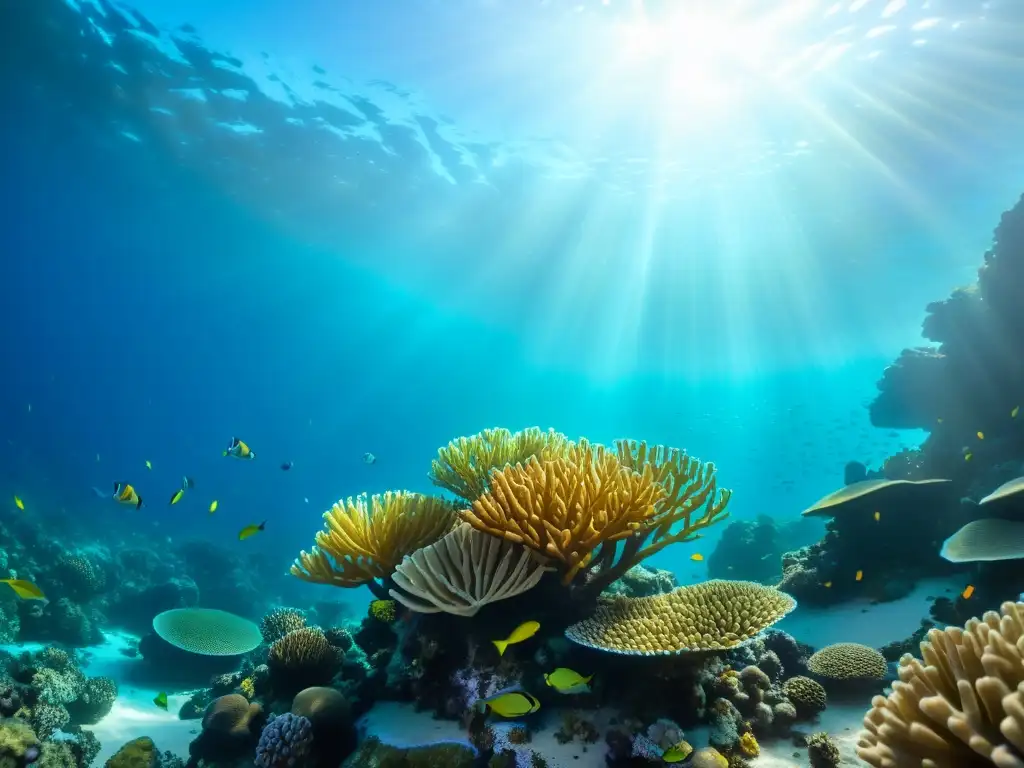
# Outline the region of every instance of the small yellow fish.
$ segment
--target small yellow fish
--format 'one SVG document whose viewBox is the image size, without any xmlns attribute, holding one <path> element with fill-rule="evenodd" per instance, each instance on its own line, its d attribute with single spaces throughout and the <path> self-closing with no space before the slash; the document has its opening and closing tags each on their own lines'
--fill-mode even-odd
<svg viewBox="0 0 1024 768">
<path fill-rule="evenodd" d="M 152 465 L 151 461 L 147 460 L 146 459 L 145 464 L 145 465 L 148 470 L 152 470 Z"/>
<path fill-rule="evenodd" d="M 972 453 L 968 451 L 964 455 L 965 461 L 970 461 L 972 457 Z"/>
<path fill-rule="evenodd" d="M 157 695 L 153 700 L 154 704 L 158 707 L 166 711 L 168 708 L 168 697 L 166 692 L 161 691 Z"/>
<path fill-rule="evenodd" d="M 238 536 L 239 540 L 246 540 L 257 533 L 265 530 L 266 521 L 264 521 L 258 525 L 251 525 L 247 526 L 241 530 Z"/>
<path fill-rule="evenodd" d="M 704 556 L 699 553 L 695 553 L 690 556 L 690 560 L 696 562 L 700 562 L 704 560 Z"/>
<path fill-rule="evenodd" d="M 0 583 L 4 583 L 10 586 L 18 597 L 25 600 L 46 600 L 44 593 L 39 587 L 30 581 L 18 579 L 0 579 Z"/>
<path fill-rule="evenodd" d="M 22 500 L 19 496 L 15 495 L 14 498 L 14 502 L 16 506 L 19 510 L 24 511 L 25 507 Z"/>
<path fill-rule="evenodd" d="M 826 588 L 831 588 L 832 584 L 832 581 L 827 581 L 823 583 L 823 586 Z"/>
<path fill-rule="evenodd" d="M 590 691 L 589 683 L 594 675 L 584 677 L 571 669 L 559 667 L 549 674 L 544 674 L 544 679 L 547 685 L 553 688 L 558 692 L 564 694 L 573 694 L 586 693 Z"/>
<path fill-rule="evenodd" d="M 183 498 L 184 494 L 184 489 L 179 489 L 174 492 L 169 502 L 170 505 L 173 505 L 177 503 Z"/>
<path fill-rule="evenodd" d="M 210 505 L 209 508 L 209 514 L 211 514 L 215 513 L 218 507 L 218 502 L 217 500 L 213 500 Z"/>
<path fill-rule="evenodd" d="M 540 629 L 540 624 L 535 621 L 526 621 L 514 629 L 510 635 L 505 640 L 494 640 L 492 642 L 498 650 L 500 656 L 504 653 L 508 645 L 520 643 L 532 637 Z"/>
<path fill-rule="evenodd" d="M 979 440 L 984 440 L 984 434 L 982 431 L 978 431 L 976 434 Z"/>
<path fill-rule="evenodd" d="M 479 703 L 484 705 L 500 716 L 507 718 L 513 718 L 536 712 L 540 707 L 540 703 L 535 697 L 525 692 L 514 691 L 501 693 L 483 700 Z"/>
<path fill-rule="evenodd" d="M 961 597 L 966 600 L 969 600 L 975 592 L 975 586 L 968 584 L 961 594 Z"/>
<path fill-rule="evenodd" d="M 1020 406 L 1016 406 L 1012 409 L 1011 414 L 1011 418 L 1017 418 L 1018 415 L 1020 410 Z"/>
<path fill-rule="evenodd" d="M 862 581 L 863 577 L 863 571 L 861 570 L 857 570 L 856 573 L 855 577 L 855 581 L 859 582 Z"/>
<path fill-rule="evenodd" d="M 681 762 L 687 758 L 692 753 L 693 749 L 691 745 L 684 740 L 666 750 L 662 755 L 662 760 L 667 763 L 674 763 Z"/>
<path fill-rule="evenodd" d="M 874 515 L 874 519 L 877 523 L 880 519 L 880 512 L 875 510 Z"/>
</svg>

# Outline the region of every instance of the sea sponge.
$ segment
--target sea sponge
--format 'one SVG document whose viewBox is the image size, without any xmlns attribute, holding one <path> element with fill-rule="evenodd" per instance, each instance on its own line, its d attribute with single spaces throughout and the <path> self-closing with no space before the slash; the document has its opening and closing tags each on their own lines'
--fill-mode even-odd
<svg viewBox="0 0 1024 768">
<path fill-rule="evenodd" d="M 858 739 L 857 755 L 874 768 L 899 768 L 922 765 L 931 768 L 981 768 L 990 764 L 1002 768 L 1018 768 L 1024 764 L 1024 618 L 1024 603 L 1006 602 L 998 612 L 986 612 L 981 619 L 970 619 L 964 628 L 931 629 L 920 646 L 921 661 L 906 653 L 899 662 L 898 677 L 888 697 L 875 696 Z"/>
<path fill-rule="evenodd" d="M 795 676 L 785 681 L 783 685 L 783 692 L 793 705 L 798 715 L 803 718 L 813 717 L 825 709 L 827 705 L 827 695 L 823 686 L 813 679 L 802 676 Z"/>
<path fill-rule="evenodd" d="M 397 588 L 390 591 L 391 596 L 412 610 L 423 613 L 444 612 L 462 616 L 473 616 L 485 605 L 522 594 L 537 585 L 547 570 L 546 560 L 535 552 L 501 538 L 480 531 L 463 522 L 440 540 L 406 557 L 393 573 L 393 580 Z"/>
<path fill-rule="evenodd" d="M 406 555 L 433 543 L 450 531 L 456 519 L 454 506 L 442 499 L 409 492 L 388 492 L 382 495 L 350 497 L 337 503 L 323 515 L 325 526 L 316 536 L 316 544 L 309 553 L 302 551 L 291 568 L 291 574 L 305 581 L 347 588 L 369 585 L 382 599 L 389 597 L 375 580 L 387 578 Z"/>
<path fill-rule="evenodd" d="M 838 768 L 841 762 L 841 756 L 838 747 L 832 738 L 826 732 L 818 732 L 810 735 L 807 739 L 808 754 L 811 768 Z"/>
<path fill-rule="evenodd" d="M 278 693 L 286 690 L 292 692 L 308 687 L 330 682 L 340 659 L 335 648 L 329 644 L 324 634 L 320 629 L 307 627 L 290 632 L 278 640 L 271 646 L 267 659 L 272 685 Z"/>
<path fill-rule="evenodd" d="M 564 455 L 570 444 L 566 436 L 551 430 L 546 431 L 533 427 L 515 433 L 503 428 L 486 429 L 474 436 L 457 438 L 439 450 L 437 458 L 433 460 L 429 477 L 434 484 L 447 490 L 470 504 L 489 489 L 489 478 L 492 471 L 519 464 L 524 464 L 533 457 L 551 458 Z"/>
<path fill-rule="evenodd" d="M 581 645 L 617 653 L 639 655 L 657 655 L 733 648 L 751 639 L 789 613 L 797 605 L 791 597 L 773 588 L 752 582 L 714 580 L 695 585 L 681 587 L 667 594 L 641 598 L 619 598 L 599 604 L 591 617 L 569 627 L 565 633 L 567 638 Z"/>
<path fill-rule="evenodd" d="M 198 655 L 225 656 L 245 654 L 259 646 L 263 639 L 260 629 L 255 623 L 234 614 L 219 610 L 204 608 L 180 608 L 162 612 L 153 618 L 153 627 L 157 635 L 175 647 Z"/>
<path fill-rule="evenodd" d="M 812 673 L 826 679 L 841 681 L 864 680 L 876 680 L 884 678 L 888 672 L 887 663 L 883 655 L 873 648 L 857 643 L 838 643 L 821 648 L 808 659 L 807 666 Z"/>
<path fill-rule="evenodd" d="M 311 723 L 307 718 L 288 713 L 273 718 L 263 729 L 256 749 L 255 764 L 258 768 L 289 768 L 306 764 L 313 745 L 313 736 Z"/>
<path fill-rule="evenodd" d="M 742 754 L 747 757 L 757 757 L 760 753 L 760 747 L 756 738 L 753 733 L 747 732 L 740 735 L 739 745 L 739 749 Z"/>
<path fill-rule="evenodd" d="M 260 623 L 260 631 L 265 642 L 272 643 L 289 632 L 307 626 L 305 615 L 301 611 L 291 608 L 277 608 L 264 615 Z"/>
</svg>

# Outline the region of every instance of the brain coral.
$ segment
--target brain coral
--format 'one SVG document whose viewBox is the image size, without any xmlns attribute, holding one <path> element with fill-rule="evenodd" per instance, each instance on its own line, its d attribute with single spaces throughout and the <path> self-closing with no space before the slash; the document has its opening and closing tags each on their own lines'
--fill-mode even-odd
<svg viewBox="0 0 1024 768">
<path fill-rule="evenodd" d="M 203 608 L 180 608 L 166 611 L 153 618 L 153 627 L 157 635 L 172 645 L 183 650 L 200 655 L 219 656 L 239 655 L 251 651 L 262 643 L 260 628 L 255 623 L 236 615 L 220 610 Z"/>
<path fill-rule="evenodd" d="M 300 610 L 289 608 L 277 608 L 264 615 L 260 624 L 260 630 L 264 640 L 268 643 L 272 643 L 291 631 L 305 627 L 307 623 L 304 615 Z"/>
<path fill-rule="evenodd" d="M 825 709 L 827 704 L 827 697 L 825 689 L 816 681 L 803 676 L 795 676 L 786 681 L 783 686 L 783 691 L 795 708 L 800 717 L 813 717 Z"/>
<path fill-rule="evenodd" d="M 681 587 L 666 594 L 640 598 L 619 598 L 599 604 L 593 615 L 566 630 L 566 637 L 582 645 L 611 652 L 635 655 L 658 655 L 731 648 L 747 641 L 788 614 L 797 605 L 792 598 L 774 588 L 751 582 L 715 580 L 691 586 Z"/>
<path fill-rule="evenodd" d="M 837 643 L 823 648 L 811 656 L 807 663 L 808 669 L 815 674 L 831 680 L 877 680 L 885 677 L 888 670 L 886 661 L 882 654 L 870 647 L 855 643 Z"/>
<path fill-rule="evenodd" d="M 901 768 L 905 766 L 926 766 L 930 768 L 1019 768 L 1024 765 L 1024 629 L 1024 603 L 1003 603 L 999 614 L 991 610 L 980 619 L 970 619 L 964 628 L 931 629 L 920 646 L 921 661 L 907 654 L 901 658 L 896 680 L 888 697 L 875 696 L 864 720 L 865 729 L 860 733 L 856 754 L 873 768 Z"/>
</svg>

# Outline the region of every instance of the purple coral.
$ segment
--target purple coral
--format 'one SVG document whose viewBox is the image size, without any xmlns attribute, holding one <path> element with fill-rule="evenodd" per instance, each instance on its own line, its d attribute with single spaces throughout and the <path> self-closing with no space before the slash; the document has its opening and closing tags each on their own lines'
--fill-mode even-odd
<svg viewBox="0 0 1024 768">
<path fill-rule="evenodd" d="M 287 768 L 306 764 L 313 743 L 311 722 L 307 718 L 290 713 L 286 713 L 276 717 L 267 724 L 261 734 L 256 753 L 255 765 L 259 768 Z"/>
</svg>

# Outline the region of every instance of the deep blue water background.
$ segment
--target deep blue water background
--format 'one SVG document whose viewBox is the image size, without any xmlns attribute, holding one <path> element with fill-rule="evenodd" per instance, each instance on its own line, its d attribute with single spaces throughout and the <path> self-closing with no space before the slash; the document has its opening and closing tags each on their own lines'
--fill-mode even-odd
<svg viewBox="0 0 1024 768">
<path fill-rule="evenodd" d="M 709 202 L 678 211 L 657 238 L 657 263 L 640 264 L 637 201 L 612 205 L 604 252 L 577 250 L 593 206 L 609 210 L 591 182 L 575 182 L 560 192 L 569 200 L 554 214 L 533 177 L 483 192 L 430 181 L 414 196 L 397 177 L 393 209 L 384 187 L 370 220 L 338 203 L 330 237 L 305 232 L 303 218 L 278 216 L 228 193 L 214 172 L 179 160 L 172 147 L 127 140 L 26 75 L 4 74 L 3 171 L 0 177 L 0 382 L 0 495 L 11 508 L 14 493 L 26 500 L 27 512 L 104 537 L 109 526 L 175 537 L 197 536 L 272 553 L 284 568 L 320 527 L 319 514 L 340 496 L 397 488 L 428 491 L 429 461 L 447 440 L 491 426 L 542 426 L 604 442 L 624 435 L 677 446 L 719 465 L 721 484 L 734 489 L 733 515 L 789 518 L 840 483 L 847 459 L 874 463 L 922 436 L 871 429 L 865 408 L 883 368 L 903 346 L 915 344 L 924 306 L 972 277 L 999 214 L 1020 190 L 1019 156 L 1001 155 L 1003 145 L 952 133 L 965 157 L 949 158 L 923 140 L 893 134 L 887 152 L 908 184 L 929 190 L 930 229 L 908 213 L 913 206 L 861 168 L 831 163 L 791 172 L 786 201 L 744 200 L 745 216 L 727 233 L 702 226 Z M 480 106 L 481 74 L 458 79 L 458 64 L 490 47 L 483 20 L 416 2 L 400 24 L 357 3 L 250 4 L 143 3 L 138 6 L 159 20 L 191 21 L 215 43 L 265 45 L 275 30 L 283 55 L 326 62 L 359 78 L 414 78 L 446 109 L 533 129 L 524 94 Z M 135 484 L 148 504 L 138 513 L 95 498 L 89 487 L 106 488 L 119 479 Z M 235 434 L 258 453 L 252 464 L 224 459 L 220 453 Z M 699 576 L 685 551 L 658 556 L 685 579 Z M 649 269 L 642 294 L 617 303 L 615 287 Z M 196 478 L 196 490 L 173 509 L 166 501 L 184 473 Z M 754 252 L 728 265 L 717 254 L 729 239 Z M 242 543 L 235 540 L 239 528 L 266 519 L 267 534 Z M 799 230 L 806 268 L 791 262 L 786 237 Z M 437 210 L 448 218 L 439 232 L 422 226 Z M 782 204 L 790 205 L 785 224 L 772 218 Z M 826 196 L 814 185 L 834 171 Z M 424 69 L 429 50 L 447 53 Z M 371 467 L 360 460 L 367 450 L 379 457 Z M 526 243 L 512 237 L 524 228 L 533 233 Z M 673 250 L 686 229 L 686 249 Z"/>
</svg>

